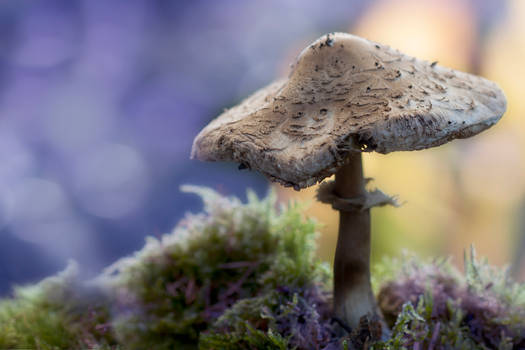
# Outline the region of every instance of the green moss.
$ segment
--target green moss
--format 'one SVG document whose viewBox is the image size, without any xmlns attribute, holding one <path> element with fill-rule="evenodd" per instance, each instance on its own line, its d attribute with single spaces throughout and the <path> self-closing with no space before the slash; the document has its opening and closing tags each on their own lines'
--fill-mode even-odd
<svg viewBox="0 0 525 350">
<path fill-rule="evenodd" d="M 200 349 L 212 349 L 235 350 L 252 349 L 285 350 L 290 349 L 288 341 L 279 334 L 273 332 L 270 328 L 267 332 L 255 329 L 249 325 L 248 325 L 242 333 L 211 334 L 204 337 L 203 338 L 200 343 Z"/>
<path fill-rule="evenodd" d="M 304 349 L 324 349 L 328 346 L 337 344 L 341 341 L 336 336 L 330 321 L 331 309 L 327 296 L 318 286 L 312 285 L 308 287 L 294 290 L 283 287 L 255 298 L 243 299 L 239 301 L 229 309 L 214 323 L 209 331 L 202 334 L 199 343 L 201 350 L 222 349 L 223 344 L 230 344 L 228 349 L 244 350 L 261 348 L 262 344 L 272 344 L 277 349 L 283 348 Z"/>
<path fill-rule="evenodd" d="M 276 323 L 275 310 L 287 308 L 289 300 L 284 300 L 276 293 L 268 293 L 267 295 L 259 297 L 246 299 L 241 300 L 225 312 L 214 325 L 211 331 L 203 334 L 200 339 L 199 346 L 200 349 L 228 349 L 232 350 L 253 349 L 288 349 L 288 340 L 275 331 Z"/>
<path fill-rule="evenodd" d="M 262 201 L 249 191 L 247 204 L 242 204 L 237 198 L 225 198 L 210 190 L 196 187 L 184 187 L 186 191 L 199 194 L 204 199 L 205 209 L 204 214 L 188 216 L 173 232 L 159 240 L 149 239 L 145 248 L 132 257 L 118 262 L 106 271 L 107 283 L 113 292 L 119 308 L 127 311 L 118 315 L 115 326 L 118 339 L 128 348 L 143 348 L 164 338 L 161 348 L 189 346 L 197 343 L 200 332 L 207 329 L 211 323 L 238 300 L 258 296 L 282 286 L 300 288 L 313 283 L 327 283 L 329 274 L 327 268 L 315 259 L 315 225 L 313 221 L 304 219 L 299 206 L 294 205 L 278 208 L 273 193 Z"/>
<path fill-rule="evenodd" d="M 20 287 L 15 288 L 13 298 L 0 301 L 0 349 L 76 349 L 87 348 L 102 349 L 109 348 L 114 342 L 110 332 L 106 326 L 109 322 L 107 309 L 101 300 L 95 301 L 87 294 L 89 290 L 78 287 L 76 279 L 76 267 L 71 263 L 67 270 L 57 276 L 48 278 L 34 286 Z M 85 292 L 81 297 L 79 293 L 81 289 Z"/>
<path fill-rule="evenodd" d="M 331 318 L 330 271 L 315 258 L 316 224 L 303 216 L 301 207 L 294 204 L 278 207 L 273 194 L 262 200 L 250 192 L 246 205 L 235 198 L 225 198 L 210 190 L 196 187 L 185 187 L 186 191 L 197 193 L 204 199 L 205 209 L 201 214 L 187 216 L 172 233 L 159 239 L 149 238 L 141 251 L 112 265 L 96 280 L 86 284 L 78 281 L 73 267 L 36 285 L 16 288 L 13 297 L 0 301 L 0 348 L 71 349 L 228 349 L 389 349 L 525 349 L 525 285 L 511 281 L 505 269 L 492 268 L 484 259 L 476 259 L 473 249 L 465 259 L 465 273 L 460 273 L 448 259 L 421 260 L 409 255 L 397 260 L 385 260 L 376 266 L 373 282 L 380 306 L 393 332 L 388 340 L 379 341 L 379 321 L 363 318 L 359 327 L 343 337 L 338 336 Z"/>
</svg>

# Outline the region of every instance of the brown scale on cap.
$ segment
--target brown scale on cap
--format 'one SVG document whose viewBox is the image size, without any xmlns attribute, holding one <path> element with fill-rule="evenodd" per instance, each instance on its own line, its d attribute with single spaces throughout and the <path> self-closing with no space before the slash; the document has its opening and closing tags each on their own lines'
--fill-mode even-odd
<svg viewBox="0 0 525 350">
<path fill-rule="evenodd" d="M 236 161 L 261 172 L 274 181 L 299 189 L 310 186 L 335 173 L 351 152 L 374 151 L 384 154 L 395 151 L 419 150 L 440 145 L 453 139 L 470 137 L 488 128 L 498 121 L 506 109 L 506 99 L 496 84 L 481 77 L 457 71 L 405 55 L 394 49 L 343 32 L 323 36 L 305 49 L 298 57 L 288 78 L 277 81 L 258 91 L 237 106 L 226 111 L 204 128 L 194 141 L 191 157 L 211 161 Z"/>
</svg>

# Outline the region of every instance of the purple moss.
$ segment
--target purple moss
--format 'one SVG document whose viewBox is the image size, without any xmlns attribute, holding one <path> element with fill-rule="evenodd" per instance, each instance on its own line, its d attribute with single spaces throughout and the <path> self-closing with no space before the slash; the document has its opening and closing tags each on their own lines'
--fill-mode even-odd
<svg viewBox="0 0 525 350">
<path fill-rule="evenodd" d="M 453 323 L 456 328 L 456 332 L 461 332 L 478 346 L 490 349 L 498 349 L 509 341 L 514 344 L 525 344 L 525 326 L 522 321 L 517 324 L 512 324 L 512 315 L 523 315 L 523 306 L 518 303 L 510 303 L 502 296 L 502 290 L 496 290 L 492 282 L 487 282 L 480 278 L 473 282 L 468 282 L 468 274 L 463 280 L 438 264 L 429 264 L 422 267 L 417 267 L 400 278 L 386 283 L 381 288 L 378 295 L 378 302 L 388 323 L 392 326 L 398 321 L 404 306 L 408 303 L 417 308 L 421 315 L 426 321 L 419 324 L 424 325 L 426 329 L 415 330 L 417 322 L 411 323 L 411 332 L 423 334 L 426 339 L 423 343 L 436 349 L 444 349 L 451 345 L 438 340 L 443 338 L 443 332 L 449 331 Z M 409 341 L 414 336 L 408 336 L 405 340 Z M 478 264 L 474 260 L 469 264 Z"/>
<path fill-rule="evenodd" d="M 233 339 L 244 339 L 237 345 L 228 349 L 251 349 L 259 340 L 259 334 L 279 334 L 286 342 L 286 347 L 294 349 L 310 349 L 329 350 L 342 349 L 341 344 L 342 339 L 337 335 L 334 324 L 332 320 L 330 294 L 322 287 L 317 285 L 302 288 L 279 286 L 275 291 L 256 298 L 241 300 L 224 314 L 214 325 L 210 331 L 201 336 L 201 349 L 215 349 L 227 343 L 232 344 Z M 251 332 L 253 336 L 244 337 Z"/>
</svg>

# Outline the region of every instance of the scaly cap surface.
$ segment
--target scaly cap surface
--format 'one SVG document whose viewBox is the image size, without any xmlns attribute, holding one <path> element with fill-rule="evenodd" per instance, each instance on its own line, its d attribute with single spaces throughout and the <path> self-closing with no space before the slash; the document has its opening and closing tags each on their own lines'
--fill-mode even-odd
<svg viewBox="0 0 525 350">
<path fill-rule="evenodd" d="M 470 137 L 488 128 L 498 121 L 506 110 L 506 99 L 500 88 L 494 83 L 481 77 L 442 67 L 436 64 L 414 58 L 393 49 L 350 34 L 336 33 L 323 36 L 308 47 L 299 55 L 288 79 L 279 80 L 256 92 L 237 106 L 226 111 L 204 128 L 195 139 L 191 157 L 211 161 L 235 161 L 262 172 L 272 180 L 298 189 L 310 186 L 333 174 L 343 164 L 349 152 L 374 151 L 384 154 L 395 151 L 419 150 L 440 145 L 453 139 Z"/>
</svg>

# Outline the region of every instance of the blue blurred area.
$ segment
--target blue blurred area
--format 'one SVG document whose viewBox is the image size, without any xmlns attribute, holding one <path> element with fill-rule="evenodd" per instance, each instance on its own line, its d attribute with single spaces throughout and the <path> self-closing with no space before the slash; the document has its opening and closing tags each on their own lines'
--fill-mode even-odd
<svg viewBox="0 0 525 350">
<path fill-rule="evenodd" d="M 372 1 L 342 0 L 329 2 L 290 0 L 252 1 L 84 0 L 12 0 L 0 2 L 0 294 L 8 292 L 11 285 L 32 282 L 63 268 L 69 258 L 77 260 L 85 276 L 91 276 L 112 261 L 141 247 L 146 235 L 158 235 L 170 231 L 186 211 L 199 211 L 201 205 L 196 198 L 179 192 L 179 185 L 187 183 L 211 186 L 225 193 L 244 196 L 247 187 L 254 188 L 261 196 L 267 191 L 267 181 L 256 173 L 239 172 L 235 164 L 207 164 L 189 160 L 192 140 L 201 128 L 222 111 L 274 78 L 283 68 L 280 61 L 326 31 L 347 30 L 349 23 Z"/>
</svg>

